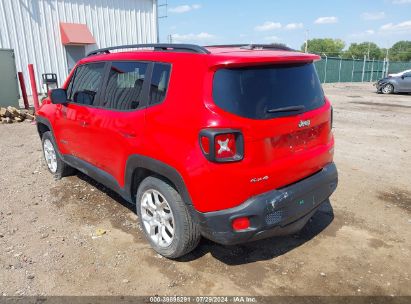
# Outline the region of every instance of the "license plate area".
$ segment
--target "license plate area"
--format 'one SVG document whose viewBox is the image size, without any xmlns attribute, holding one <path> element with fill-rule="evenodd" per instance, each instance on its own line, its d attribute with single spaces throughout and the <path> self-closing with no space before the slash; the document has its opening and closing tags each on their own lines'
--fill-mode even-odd
<svg viewBox="0 0 411 304">
<path fill-rule="evenodd" d="M 320 137 L 321 133 L 321 125 L 319 125 L 314 127 L 303 130 L 298 131 L 287 135 L 287 144 L 289 148 L 292 152 L 298 152 L 306 149 L 316 144 L 316 140 Z"/>
</svg>

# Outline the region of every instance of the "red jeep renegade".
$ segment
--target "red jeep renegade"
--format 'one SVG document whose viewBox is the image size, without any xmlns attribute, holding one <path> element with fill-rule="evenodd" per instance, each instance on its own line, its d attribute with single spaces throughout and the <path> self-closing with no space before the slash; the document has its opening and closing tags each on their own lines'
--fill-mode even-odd
<svg viewBox="0 0 411 304">
<path fill-rule="evenodd" d="M 319 56 L 297 52 L 280 45 L 234 45 L 201 47 L 194 45 L 172 44 L 145 44 L 114 47 L 96 50 L 80 61 L 70 74 L 62 89 L 53 90 L 37 112 L 37 126 L 49 170 L 58 178 L 68 174 L 75 168 L 117 192 L 125 199 L 134 204 L 144 233 L 154 250 L 165 257 L 177 258 L 193 250 L 202 236 L 222 244 L 236 244 L 273 236 L 295 233 L 301 229 L 323 202 L 327 201 L 337 186 L 337 171 L 333 161 L 332 107 L 324 94 L 313 64 Z"/>
</svg>

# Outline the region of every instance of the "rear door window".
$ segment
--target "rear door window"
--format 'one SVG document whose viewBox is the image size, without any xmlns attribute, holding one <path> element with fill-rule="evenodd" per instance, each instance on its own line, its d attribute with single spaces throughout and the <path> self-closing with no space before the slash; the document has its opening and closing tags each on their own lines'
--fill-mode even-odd
<svg viewBox="0 0 411 304">
<path fill-rule="evenodd" d="M 168 87 L 169 80 L 170 76 L 171 66 L 170 64 L 156 63 L 154 65 L 151 82 L 150 93 L 150 104 L 156 104 L 161 102 L 165 99 Z"/>
<path fill-rule="evenodd" d="M 102 79 L 104 72 L 105 63 L 101 62 L 99 63 L 95 63 L 85 64 L 78 67 L 77 68 L 73 77 L 72 78 L 67 91 L 68 96 L 68 100 L 76 103 L 88 105 L 93 105 L 95 102 L 95 98 L 97 94 L 101 87 Z"/>
<path fill-rule="evenodd" d="M 131 110 L 139 108 L 142 104 L 143 92 L 143 86 L 146 75 L 146 72 L 149 64 L 145 62 L 112 62 L 108 77 L 108 79 L 103 98 L 103 107 L 111 109 L 124 110 Z"/>
<path fill-rule="evenodd" d="M 237 68 L 229 69 L 220 69 L 215 73 L 213 83 L 213 98 L 215 103 L 221 108 L 231 113 L 244 117 L 254 119 L 268 119 L 282 116 L 293 115 L 315 109 L 323 105 L 325 101 L 323 91 L 314 66 L 312 63 L 289 64 L 258 67 Z"/>
</svg>

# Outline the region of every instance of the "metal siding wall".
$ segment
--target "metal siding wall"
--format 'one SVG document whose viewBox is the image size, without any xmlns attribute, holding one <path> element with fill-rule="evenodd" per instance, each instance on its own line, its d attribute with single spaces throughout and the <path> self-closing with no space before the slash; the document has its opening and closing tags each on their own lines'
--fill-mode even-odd
<svg viewBox="0 0 411 304">
<path fill-rule="evenodd" d="M 67 68 L 66 51 L 61 42 L 59 22 L 78 23 L 85 23 L 96 40 L 96 45 L 86 46 L 86 52 L 98 48 L 124 44 L 143 43 L 157 43 L 157 15 L 156 0 L 18 0 L 0 0 L 0 48 L 14 49 L 16 56 L 16 69 L 24 74 L 29 95 L 31 91 L 27 67 L 28 63 L 33 63 L 35 68 L 39 93 L 44 91 L 41 81 L 41 74 L 49 72 L 57 73 L 59 85 L 63 84 L 67 76 Z"/>
</svg>

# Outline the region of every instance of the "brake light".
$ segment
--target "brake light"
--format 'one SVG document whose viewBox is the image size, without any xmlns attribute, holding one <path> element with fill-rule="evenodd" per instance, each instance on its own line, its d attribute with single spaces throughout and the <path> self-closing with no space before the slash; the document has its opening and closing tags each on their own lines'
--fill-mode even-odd
<svg viewBox="0 0 411 304">
<path fill-rule="evenodd" d="M 248 217 L 239 217 L 241 218 L 237 218 L 232 221 L 232 225 L 233 229 L 237 231 L 242 230 L 248 229 L 250 226 L 250 222 Z"/>
<path fill-rule="evenodd" d="M 201 146 L 203 150 L 203 151 L 205 154 L 209 154 L 210 150 L 210 145 L 209 138 L 205 136 L 201 136 Z"/>
<path fill-rule="evenodd" d="M 202 152 L 207 159 L 214 162 L 230 162 L 239 161 L 243 159 L 244 149 L 243 137 L 241 132 L 237 130 L 227 129 L 205 129 L 200 132 L 200 136 L 199 140 Z"/>
<path fill-rule="evenodd" d="M 223 158 L 234 157 L 236 153 L 236 150 L 235 135 L 231 133 L 227 133 L 229 134 L 222 134 L 216 135 L 214 141 L 215 141 L 214 145 L 215 151 L 215 157 L 221 159 Z"/>
</svg>

